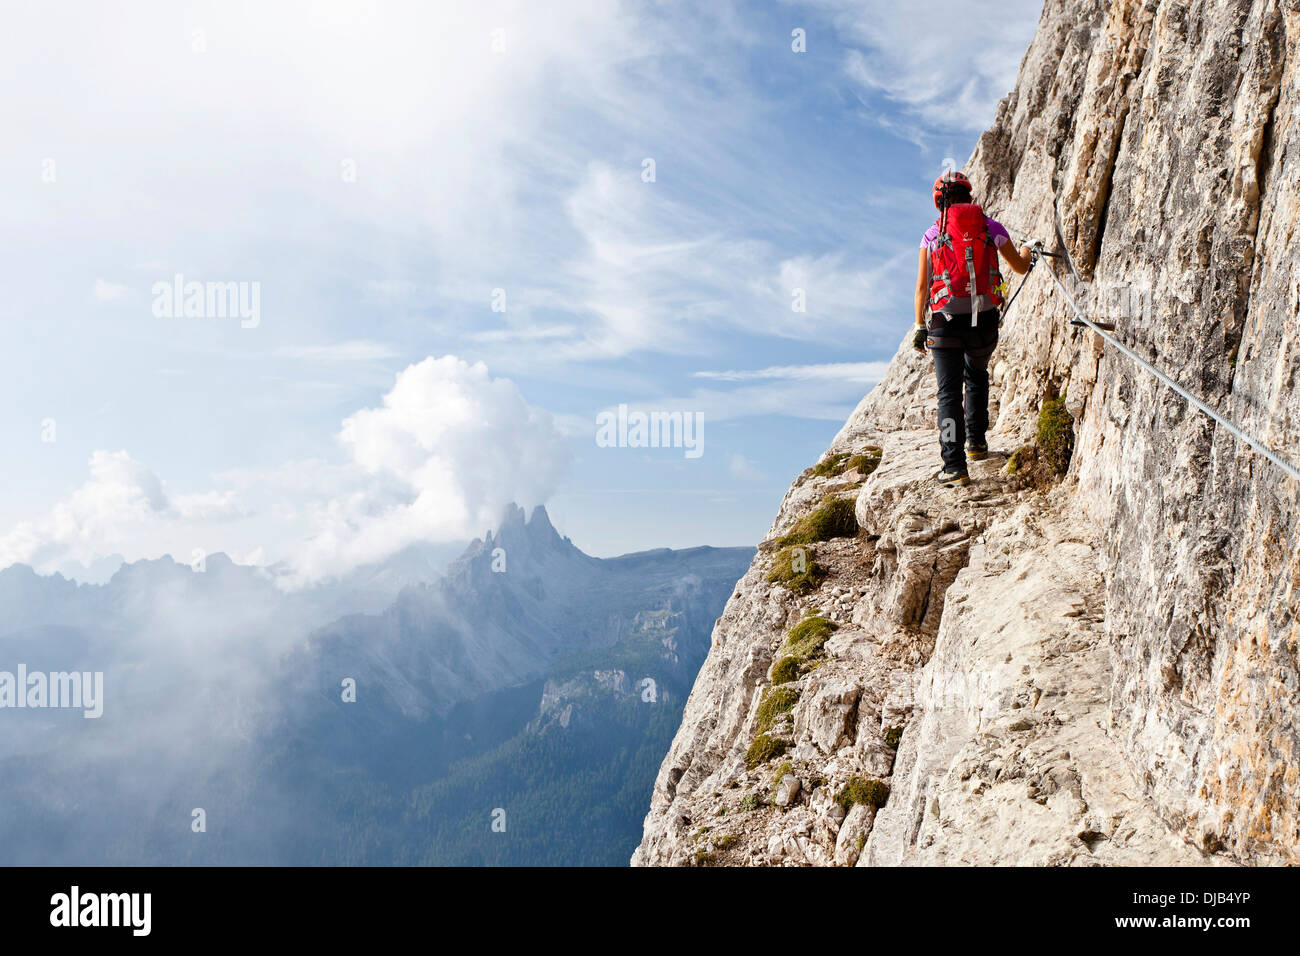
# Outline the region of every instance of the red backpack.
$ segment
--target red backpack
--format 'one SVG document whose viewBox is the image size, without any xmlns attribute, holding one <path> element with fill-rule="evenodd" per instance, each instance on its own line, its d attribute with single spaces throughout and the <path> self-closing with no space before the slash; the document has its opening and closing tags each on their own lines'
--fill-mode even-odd
<svg viewBox="0 0 1300 956">
<path fill-rule="evenodd" d="M 996 247 L 989 233 L 986 217 L 981 207 L 974 203 L 960 203 L 949 206 L 936 224 L 939 231 L 938 239 L 930 255 L 932 284 L 930 302 L 932 311 L 941 311 L 953 314 L 972 314 L 972 326 L 978 312 L 999 306 L 1003 303 L 1003 283 L 999 268 Z"/>
</svg>

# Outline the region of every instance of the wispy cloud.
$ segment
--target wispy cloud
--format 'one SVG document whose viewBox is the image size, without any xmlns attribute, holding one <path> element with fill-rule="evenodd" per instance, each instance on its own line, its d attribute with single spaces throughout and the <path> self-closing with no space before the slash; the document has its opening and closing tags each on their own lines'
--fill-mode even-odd
<svg viewBox="0 0 1300 956">
<path fill-rule="evenodd" d="M 11 181 L 31 181 L 6 208 L 11 236 L 48 235 L 40 249 L 14 238 L 4 251 L 20 280 L 7 291 L 14 311 L 47 314 L 61 349 L 36 336 L 14 340 L 4 362 L 26 399 L 0 411 L 0 426 L 16 435 L 30 431 L 33 409 L 60 419 L 60 445 L 49 455 L 13 455 L 6 465 L 14 487 L 49 492 L 0 496 L 4 528 L 52 511 L 87 480 L 83 463 L 95 448 L 128 448 L 160 476 L 221 474 L 237 461 L 264 478 L 194 488 L 190 503 L 170 490 L 153 547 L 189 547 L 231 486 L 254 516 L 232 551 L 280 556 L 313 533 L 359 554 L 384 537 L 356 507 L 400 510 L 413 499 L 414 472 L 366 469 L 330 442 L 345 410 L 378 406 L 407 357 L 451 354 L 511 376 L 572 446 L 591 437 L 593 407 L 643 396 L 729 422 L 753 450 L 769 415 L 837 423 L 854 406 L 907 325 L 917 242 L 931 210 L 909 140 L 970 143 L 1019 62 L 1038 3 L 947 4 L 971 57 L 936 57 L 933 17 L 877 0 L 778 4 L 669 0 L 353 4 L 199 4 L 180 25 L 164 0 L 142 0 L 123 9 L 90 6 L 70 20 L 38 4 L 18 7 L 0 41 L 0 74 L 25 91 L 12 105 Z M 149 282 L 173 275 L 261 283 L 266 320 L 255 331 L 212 320 L 157 321 L 147 306 Z M 646 480 L 628 455 L 602 458 L 604 484 Z M 469 454 L 451 458 L 469 488 L 481 461 Z M 57 160 L 58 181 L 42 183 L 33 156 Z M 790 50 L 790 28 L 809 27 L 808 54 Z M 273 484 L 274 470 L 298 472 L 298 492 Z M 84 315 L 88 291 L 114 321 Z M 698 516 L 680 512 L 676 526 L 701 535 Z M 83 263 L 85 278 L 63 285 L 68 262 Z M 721 455 L 707 481 L 724 483 L 728 461 Z M 483 433 L 507 444 L 518 436 L 505 426 Z M 206 31 L 205 52 L 192 48 L 191 26 Z M 491 303 L 498 287 L 509 297 L 506 312 Z M 645 159 L 656 161 L 654 182 L 642 178 Z M 168 176 L 147 157 L 168 156 Z M 149 214 L 123 218 L 124 202 Z"/>
<path fill-rule="evenodd" d="M 744 481 L 756 481 L 765 479 L 766 475 L 760 470 L 756 464 L 741 453 L 732 453 L 728 458 L 728 473 L 736 479 Z"/>
<path fill-rule="evenodd" d="M 124 285 L 110 282 L 98 277 L 94 282 L 92 292 L 95 299 L 99 301 L 113 301 L 125 297 L 130 291 L 128 287 Z"/>
<path fill-rule="evenodd" d="M 740 382 L 760 380 L 808 380 L 848 382 L 863 385 L 875 384 L 883 377 L 889 362 L 858 362 L 854 363 L 831 363 L 785 366 L 775 366 L 754 370 L 742 370 L 698 371 L 692 374 L 695 377 L 728 382 Z"/>
<path fill-rule="evenodd" d="M 289 358 L 328 363 L 373 362 L 397 358 L 400 353 L 385 344 L 367 340 L 353 340 L 334 344 L 303 346 L 288 346 L 277 349 L 275 354 Z"/>
<path fill-rule="evenodd" d="M 810 0 L 806 5 L 823 10 L 851 48 L 845 57 L 844 70 L 863 90 L 885 96 L 933 128 L 979 132 L 988 126 L 998 100 L 1012 90 L 1021 58 L 1036 28 L 1044 0 L 1007 0 L 997 5 L 997 16 L 983 0 L 948 0 L 941 7 L 920 9 L 890 0 Z"/>
<path fill-rule="evenodd" d="M 682 410 L 701 414 L 708 423 L 758 418 L 781 417 L 829 421 L 843 421 L 859 401 L 864 390 L 840 380 L 779 380 L 741 386 L 733 389 L 694 389 L 687 394 L 668 396 L 634 403 L 638 408 L 649 409 Z"/>
</svg>

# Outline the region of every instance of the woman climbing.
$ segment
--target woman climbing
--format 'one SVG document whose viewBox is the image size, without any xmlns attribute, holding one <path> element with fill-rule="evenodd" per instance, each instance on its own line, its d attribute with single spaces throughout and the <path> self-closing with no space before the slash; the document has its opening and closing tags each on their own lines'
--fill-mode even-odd
<svg viewBox="0 0 1300 956">
<path fill-rule="evenodd" d="M 921 354 L 930 348 L 938 384 L 938 418 L 943 466 L 935 481 L 944 486 L 969 484 L 967 459 L 980 460 L 987 456 L 988 398 L 988 363 L 997 343 L 1001 307 L 1006 291 L 998 266 L 998 253 L 1018 275 L 1028 272 L 1032 254 L 1029 245 L 1016 249 L 1007 230 L 973 202 L 970 182 L 960 171 L 946 172 L 933 185 L 934 202 L 941 215 L 921 239 L 915 299 L 916 328 L 913 346 Z"/>
</svg>

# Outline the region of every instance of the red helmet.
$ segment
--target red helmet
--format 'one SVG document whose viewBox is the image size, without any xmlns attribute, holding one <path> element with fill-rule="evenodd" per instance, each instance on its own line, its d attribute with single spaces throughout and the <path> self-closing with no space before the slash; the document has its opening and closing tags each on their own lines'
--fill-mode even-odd
<svg viewBox="0 0 1300 956">
<path fill-rule="evenodd" d="M 940 208 L 940 201 L 947 187 L 952 185 L 963 186 L 969 191 L 971 190 L 971 183 L 961 171 L 949 171 L 940 176 L 935 182 L 933 188 L 933 196 L 936 208 Z"/>
</svg>

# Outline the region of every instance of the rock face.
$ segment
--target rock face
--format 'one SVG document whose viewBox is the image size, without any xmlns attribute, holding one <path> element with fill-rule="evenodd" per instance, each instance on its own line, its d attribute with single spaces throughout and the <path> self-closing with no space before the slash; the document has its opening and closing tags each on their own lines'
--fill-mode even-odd
<svg viewBox="0 0 1300 956">
<path fill-rule="evenodd" d="M 1300 863 L 1300 668 L 1300 516 L 1297 483 L 1087 330 L 1070 324 L 1067 302 L 1039 266 L 1005 323 L 993 371 L 991 454 L 967 489 L 933 490 L 927 480 L 938 466 L 932 366 L 902 345 L 883 381 L 859 405 L 817 468 L 800 475 L 714 631 L 714 642 L 658 779 L 635 863 L 821 864 L 974 863 L 1070 864 Z M 1291 237 L 1300 219 L 1300 0 L 1048 0 L 1017 81 L 964 169 L 990 214 L 1066 257 L 1051 263 L 1076 301 L 1128 345 L 1293 463 L 1300 461 L 1300 287 Z M 777 541 L 831 496 L 853 498 L 859 533 L 801 545 L 818 568 L 800 594 L 767 578 L 784 556 Z M 1075 444 L 1067 475 L 1048 486 L 1007 472 L 1007 453 L 1032 440 L 1041 405 L 1064 395 Z M 792 655 L 788 632 L 811 611 L 837 627 L 812 654 Z M 883 452 L 869 476 L 835 464 L 874 445 Z"/>
</svg>

